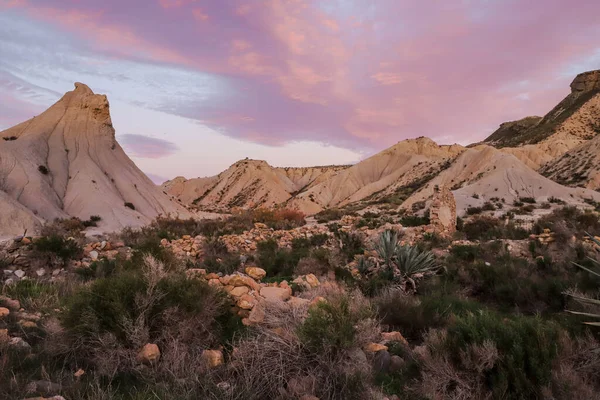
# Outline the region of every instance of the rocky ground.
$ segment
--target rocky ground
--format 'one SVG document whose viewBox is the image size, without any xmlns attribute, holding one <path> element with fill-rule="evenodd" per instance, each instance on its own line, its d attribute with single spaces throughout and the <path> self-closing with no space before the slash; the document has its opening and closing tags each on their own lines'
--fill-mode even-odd
<svg viewBox="0 0 600 400">
<path fill-rule="evenodd" d="M 442 193 L 433 203 L 428 225 L 405 227 L 392 215 L 344 215 L 336 220 L 279 229 L 280 222 L 235 219 L 206 222 L 159 220 L 149 227 L 93 240 L 67 228 L 78 224 L 57 222 L 43 236 L 14 238 L 1 244 L 2 288 L 0 300 L 0 376 L 5 383 L 0 389 L 0 399 L 109 399 L 170 398 L 261 399 L 378 399 L 425 398 L 439 399 L 520 398 L 527 392 L 527 398 L 598 398 L 600 358 L 589 350 L 598 347 L 598 332 L 580 323 L 586 319 L 563 311 L 578 306 L 569 301 L 569 293 L 595 294 L 592 277 L 571 264 L 596 256 L 599 247 L 584 232 L 600 232 L 597 212 L 561 208 L 535 221 L 529 230 L 487 215 L 475 215 L 457 225 L 454 204 Z"/>
</svg>

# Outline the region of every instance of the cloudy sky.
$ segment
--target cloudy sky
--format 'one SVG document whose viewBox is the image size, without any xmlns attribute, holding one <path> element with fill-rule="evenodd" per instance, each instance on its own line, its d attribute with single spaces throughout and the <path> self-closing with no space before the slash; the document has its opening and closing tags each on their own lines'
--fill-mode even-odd
<svg viewBox="0 0 600 400">
<path fill-rule="evenodd" d="M 569 92 L 568 85 L 576 73 L 600 67 L 600 0 L 125 0 L 0 0 L 0 130 L 40 113 L 79 81 L 108 96 L 119 141 L 138 165 L 156 181 L 180 175 L 188 177 L 214 175 L 242 157 L 265 159 L 276 167 L 353 163 L 408 137 L 428 136 L 440 143 L 468 143 L 486 138 L 501 122 L 546 112 Z"/>
</svg>

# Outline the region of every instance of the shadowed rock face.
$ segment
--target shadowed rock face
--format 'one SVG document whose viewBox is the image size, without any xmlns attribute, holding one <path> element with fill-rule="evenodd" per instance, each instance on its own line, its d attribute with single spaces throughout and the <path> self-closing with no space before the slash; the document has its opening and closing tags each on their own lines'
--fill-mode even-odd
<svg viewBox="0 0 600 400">
<path fill-rule="evenodd" d="M 0 172 L 3 183 L 1 190 L 8 196 L 0 197 L 0 207 L 11 201 L 10 209 L 23 223 L 16 224 L 19 229 L 25 225 L 34 230 L 38 227 L 26 221 L 46 221 L 73 216 L 86 220 L 95 214 L 102 218 L 98 229 L 104 231 L 118 230 L 125 226 L 141 226 L 160 214 L 190 216 L 185 209 L 167 198 L 135 165 L 126 155 L 116 140 L 106 96 L 94 94 L 85 84 L 75 83 L 75 90 L 67 93 L 56 103 L 43 113 L 0 134 Z M 5 225 L 0 225 L 0 234 L 15 234 L 14 229 L 8 230 Z M 23 209 L 29 210 L 30 218 L 23 217 Z M 131 203 L 132 207 L 126 207 L 124 203 Z"/>
<path fill-rule="evenodd" d="M 572 93 L 577 93 L 595 90 L 600 90 L 600 70 L 595 70 L 582 73 L 576 76 L 576 77 L 570 85 Z"/>
</svg>

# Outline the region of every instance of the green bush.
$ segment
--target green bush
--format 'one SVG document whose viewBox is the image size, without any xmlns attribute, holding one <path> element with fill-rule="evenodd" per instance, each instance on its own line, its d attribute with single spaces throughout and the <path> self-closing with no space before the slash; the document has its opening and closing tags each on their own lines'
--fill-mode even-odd
<svg viewBox="0 0 600 400">
<path fill-rule="evenodd" d="M 66 239 L 61 236 L 54 235 L 50 236 L 45 236 L 38 239 L 33 242 L 33 249 L 41 255 L 49 256 L 53 255 L 61 259 L 65 263 L 81 255 L 83 251 L 77 242 L 71 239 Z"/>
<path fill-rule="evenodd" d="M 464 223 L 462 230 L 465 234 L 468 240 L 480 240 L 505 239 L 511 239 L 518 240 L 527 238 L 529 234 L 526 230 L 516 226 L 511 222 L 504 224 L 504 221 L 491 217 L 480 216 L 474 218 L 470 221 Z"/>
<path fill-rule="evenodd" d="M 329 208 L 331 209 L 326 209 L 316 214 L 315 217 L 318 223 L 325 223 L 341 219 L 345 214 L 342 210 L 337 209 L 333 208 Z"/>
<path fill-rule="evenodd" d="M 357 324 L 362 320 L 369 318 L 373 316 L 372 310 L 366 306 L 358 307 L 352 307 L 350 298 L 346 295 L 329 300 L 326 302 L 320 302 L 315 306 L 310 308 L 308 316 L 298 329 L 298 334 L 303 344 L 316 353 L 337 353 L 355 346 L 355 342 L 357 333 Z"/>
<path fill-rule="evenodd" d="M 145 343 L 131 343 L 130 323 L 143 321 L 144 326 L 147 326 L 150 341 L 163 337 L 170 325 L 169 314 L 178 314 L 180 320 L 206 314 L 206 310 L 215 309 L 214 314 L 210 315 L 214 320 L 203 321 L 214 330 L 215 336 L 222 334 L 230 316 L 225 296 L 202 281 L 194 279 L 187 279 L 184 274 L 168 274 L 153 282 L 148 279 L 148 275 L 140 270 L 129 270 L 116 273 L 108 277 L 95 280 L 89 287 L 84 287 L 70 298 L 66 299 L 66 311 L 62 316 L 63 325 L 80 339 L 92 341 L 106 333 L 114 335 L 123 346 L 140 346 Z M 219 321 L 227 322 L 219 325 Z"/>
<path fill-rule="evenodd" d="M 550 383 L 552 375 L 552 364 L 558 352 L 559 327 L 555 323 L 542 320 L 538 317 L 513 316 L 509 318 L 487 311 L 481 311 L 476 313 L 457 317 L 455 321 L 448 329 L 445 346 L 445 350 L 457 369 L 467 369 L 461 354 L 471 345 L 482 345 L 487 341 L 491 341 L 498 350 L 500 358 L 488 371 L 487 381 L 494 398 L 501 399 L 526 399 L 542 397 L 542 389 Z"/>
</svg>

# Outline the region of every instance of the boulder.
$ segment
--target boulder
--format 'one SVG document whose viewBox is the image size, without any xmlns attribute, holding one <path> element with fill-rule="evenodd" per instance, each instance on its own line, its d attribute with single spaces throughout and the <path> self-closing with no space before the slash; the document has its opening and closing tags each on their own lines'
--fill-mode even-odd
<svg viewBox="0 0 600 400">
<path fill-rule="evenodd" d="M 287 288 L 271 287 L 264 287 L 260 289 L 260 295 L 266 299 L 270 301 L 284 301 L 288 300 L 291 296 L 291 289 Z"/>
<path fill-rule="evenodd" d="M 153 364 L 159 360 L 161 354 L 159 349 L 157 345 L 152 343 L 148 343 L 142 348 L 138 354 L 136 359 L 139 363 L 146 364 Z"/>
<path fill-rule="evenodd" d="M 201 359 L 206 366 L 213 368 L 223 364 L 224 360 L 223 354 L 221 350 L 204 350 L 201 355 Z"/>
<path fill-rule="evenodd" d="M 388 372 L 391 362 L 391 357 L 390 353 L 386 350 L 382 350 L 375 353 L 373 360 L 373 366 L 374 370 L 378 373 L 384 373 Z"/>
<path fill-rule="evenodd" d="M 265 277 L 267 272 L 263 269 L 258 267 L 248 267 L 245 269 L 245 273 L 255 280 L 259 281 Z"/>
<path fill-rule="evenodd" d="M 250 310 L 256 305 L 257 301 L 254 297 L 248 294 L 243 294 L 239 299 L 236 304 L 240 309 L 246 310 Z"/>
<path fill-rule="evenodd" d="M 230 295 L 236 297 L 240 297 L 248 293 L 250 289 L 246 286 L 237 286 L 239 287 L 234 287 L 229 291 Z"/>
<path fill-rule="evenodd" d="M 396 331 L 391 331 L 393 332 L 382 332 L 382 337 L 385 342 L 398 342 L 403 344 L 404 345 L 408 345 L 407 341 L 400 332 Z"/>
<path fill-rule="evenodd" d="M 385 350 L 388 350 L 388 347 L 384 345 L 377 343 L 369 343 L 364 347 L 364 351 L 368 353 L 374 353 Z"/>
</svg>

